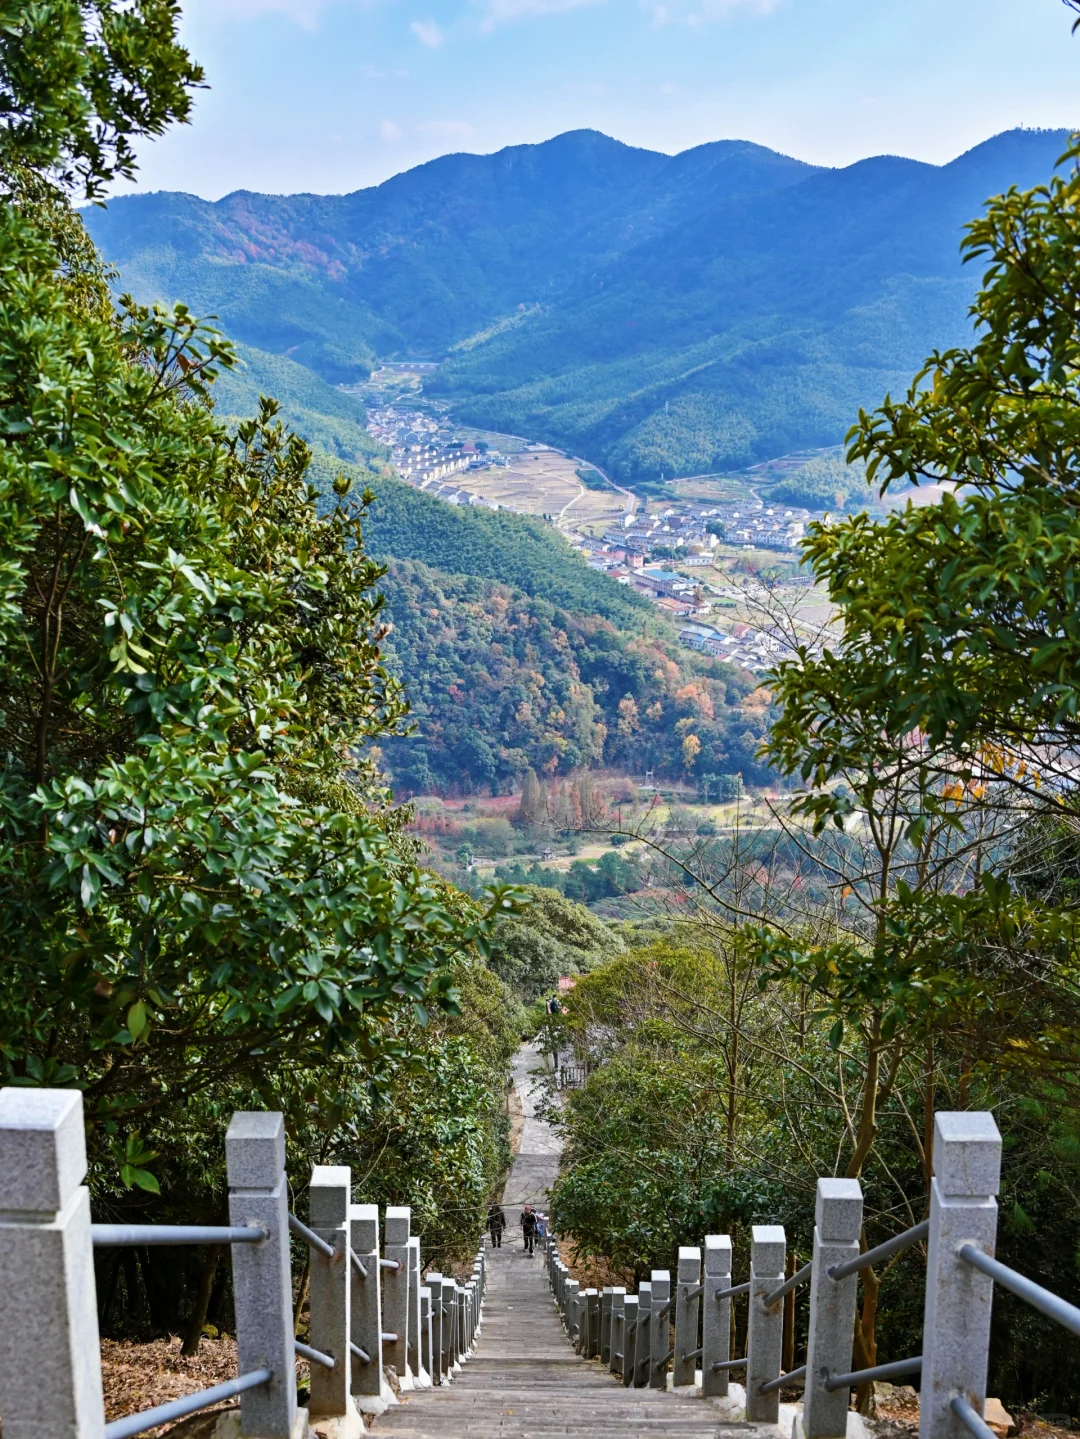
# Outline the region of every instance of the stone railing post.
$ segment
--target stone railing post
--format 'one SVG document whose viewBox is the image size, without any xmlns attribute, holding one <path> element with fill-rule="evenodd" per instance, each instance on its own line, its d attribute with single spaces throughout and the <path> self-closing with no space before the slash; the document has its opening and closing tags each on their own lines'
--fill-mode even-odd
<svg viewBox="0 0 1080 1439">
<path fill-rule="evenodd" d="M 608 1367 L 610 1363 L 611 1347 L 612 1297 L 613 1286 L 603 1286 L 601 1293 L 599 1357 L 603 1366 Z"/>
<path fill-rule="evenodd" d="M 105 1425 L 88 1190 L 82 1183 L 87 1167 L 81 1091 L 10 1088 L 0 1089 L 0 1413 L 8 1439 L 101 1439 Z"/>
<path fill-rule="evenodd" d="M 827 1392 L 824 1385 L 829 1375 L 851 1370 L 858 1277 L 855 1273 L 838 1282 L 830 1278 L 827 1270 L 858 1255 L 864 1202 L 858 1180 L 842 1178 L 822 1178 L 818 1179 L 809 1302 L 809 1329 L 802 1423 L 805 1439 L 845 1439 L 850 1396 L 848 1389 Z"/>
<path fill-rule="evenodd" d="M 262 1439 L 290 1439 L 306 1425 L 306 1414 L 297 1411 L 287 1184 L 285 1169 L 285 1128 L 282 1114 L 263 1112 L 234 1112 L 225 1139 L 230 1225 L 261 1225 L 268 1235 L 262 1243 L 233 1246 L 232 1266 L 239 1372 L 244 1373 L 266 1366 L 274 1372 L 271 1382 L 247 1391 L 241 1397 L 241 1434 Z"/>
<path fill-rule="evenodd" d="M 444 1323 L 442 1293 L 443 1276 L 436 1272 L 429 1272 L 426 1277 L 426 1283 L 429 1290 L 432 1354 L 429 1372 L 433 1385 L 440 1385 L 445 1382 L 445 1367 L 443 1361 L 443 1327 Z"/>
<path fill-rule="evenodd" d="M 456 1361 L 459 1369 L 465 1360 L 467 1352 L 466 1295 L 466 1289 L 460 1284 L 455 1284 L 455 1297 L 457 1309 L 456 1348 Z"/>
<path fill-rule="evenodd" d="M 751 1422 L 777 1424 L 779 1412 L 779 1391 L 761 1395 L 759 1386 L 781 1376 L 783 1328 L 783 1300 L 778 1300 L 767 1310 L 762 1301 L 766 1295 L 783 1283 L 785 1277 L 786 1237 L 782 1226 L 755 1225 L 752 1229 L 746 1388 L 746 1419 Z"/>
<path fill-rule="evenodd" d="M 309 1303 L 311 1346 L 336 1359 L 333 1370 L 314 1363 L 310 1366 L 310 1394 L 309 1407 L 312 1419 L 343 1417 L 351 1413 L 350 1289 L 351 1269 L 348 1254 L 348 1216 L 351 1194 L 351 1170 L 346 1166 L 313 1166 L 309 1196 L 311 1229 L 334 1249 L 332 1257 L 311 1251 Z"/>
<path fill-rule="evenodd" d="M 636 1356 L 638 1340 L 639 1308 L 639 1299 L 637 1295 L 627 1294 L 624 1301 L 623 1342 L 623 1355 L 621 1369 L 624 1387 L 632 1387 L 636 1369 Z"/>
<path fill-rule="evenodd" d="M 367 1278 L 363 1280 L 354 1269 L 350 1279 L 350 1340 L 369 1357 L 366 1363 L 353 1353 L 351 1367 L 351 1390 L 356 1407 L 363 1413 L 380 1414 L 394 1399 L 383 1378 L 381 1356 L 381 1337 L 382 1329 L 378 1206 L 373 1204 L 351 1204 L 349 1208 L 349 1230 L 351 1249 L 366 1271 Z"/>
<path fill-rule="evenodd" d="M 651 1357 L 652 1289 L 651 1281 L 644 1281 L 639 1284 L 638 1295 L 637 1340 L 635 1346 L 635 1369 L 633 1383 L 635 1387 L 647 1387 L 649 1380 L 648 1370 Z"/>
<path fill-rule="evenodd" d="M 442 1327 L 441 1331 L 443 1372 L 444 1382 L 450 1382 L 453 1376 L 456 1362 L 455 1333 L 456 1319 L 456 1285 L 452 1277 L 444 1275 L 441 1282 L 442 1300 Z"/>
<path fill-rule="evenodd" d="M 923 1344 L 923 1365 L 920 1389 L 920 1439 L 967 1439 L 967 1429 L 950 1408 L 953 1396 L 962 1396 L 981 1415 L 985 1401 L 993 1280 L 959 1258 L 958 1250 L 965 1242 L 994 1255 L 1002 1141 L 990 1112 L 940 1112 L 935 1118 Z"/>
<path fill-rule="evenodd" d="M 418 1236 L 410 1236 L 408 1245 L 409 1253 L 409 1281 L 407 1347 L 407 1363 L 412 1374 L 415 1387 L 428 1388 L 430 1382 L 421 1351 L 421 1296 L 420 1289 L 421 1263 L 420 1240 Z"/>
<path fill-rule="evenodd" d="M 675 1351 L 673 1365 L 673 1387 L 678 1388 L 694 1385 L 696 1376 L 700 1307 L 701 1267 L 701 1249 L 696 1246 L 680 1246 L 678 1255 L 677 1286 L 675 1313 Z"/>
<path fill-rule="evenodd" d="M 434 1376 L 432 1306 L 431 1288 L 422 1284 L 420 1288 L 421 1308 L 421 1365 L 431 1385 L 436 1382 Z"/>
<path fill-rule="evenodd" d="M 611 1303 L 611 1315 L 609 1368 L 610 1372 L 617 1375 L 621 1374 L 624 1334 L 624 1321 L 626 1290 L 624 1286 L 614 1286 L 612 1290 Z"/>
<path fill-rule="evenodd" d="M 708 1397 L 727 1397 L 729 1390 L 729 1371 L 714 1369 L 713 1365 L 725 1363 L 730 1357 L 730 1298 L 718 1300 L 716 1295 L 731 1287 L 732 1265 L 732 1245 L 729 1235 L 707 1235 L 705 1239 L 704 1260 L 702 1339 L 702 1394 Z"/>
<path fill-rule="evenodd" d="M 599 1357 L 600 1347 L 601 1296 L 599 1288 L 591 1288 L 587 1291 L 588 1299 L 588 1341 L 585 1357 L 590 1359 Z"/>
<path fill-rule="evenodd" d="M 666 1270 L 651 1270 L 651 1296 L 649 1388 L 666 1389 L 666 1361 L 670 1346 L 670 1311 L 664 1308 L 670 1304 L 671 1296 L 670 1272 Z"/>
<path fill-rule="evenodd" d="M 394 1334 L 397 1338 L 385 1342 L 383 1352 L 384 1362 L 395 1369 L 402 1392 L 412 1389 L 412 1376 L 408 1364 L 409 1267 L 410 1257 L 409 1248 L 411 1209 L 407 1206 L 387 1206 L 384 1215 L 384 1257 L 398 1266 L 383 1269 L 383 1311 L 385 1332 Z"/>
<path fill-rule="evenodd" d="M 580 1290 L 580 1282 L 569 1278 L 566 1283 L 566 1321 L 568 1337 L 572 1344 L 577 1337 L 578 1325 L 578 1298 Z"/>
</svg>

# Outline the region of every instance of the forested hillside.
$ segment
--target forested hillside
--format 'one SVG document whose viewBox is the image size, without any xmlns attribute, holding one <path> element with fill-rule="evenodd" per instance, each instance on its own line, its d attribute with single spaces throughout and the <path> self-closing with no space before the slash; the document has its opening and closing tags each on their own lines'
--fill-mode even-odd
<svg viewBox="0 0 1080 1439">
<path fill-rule="evenodd" d="M 393 626 L 389 642 L 390 666 L 407 685 L 418 733 L 406 739 L 388 739 L 383 747 L 396 786 L 403 793 L 484 789 L 509 791 L 529 768 L 557 776 L 604 763 L 640 773 L 648 769 L 673 777 L 732 771 L 758 779 L 767 773 L 754 756 L 766 726 L 767 709 L 753 677 L 719 661 L 697 661 L 695 670 L 662 638 L 645 638 L 593 613 L 562 608 L 544 597 L 467 575 L 448 574 L 415 561 L 395 562 L 383 585 Z"/>
<path fill-rule="evenodd" d="M 371 552 L 381 558 L 415 559 L 450 573 L 500 581 L 555 604 L 612 621 L 620 628 L 640 633 L 644 626 L 673 642 L 675 633 L 647 599 L 604 574 L 593 571 L 560 534 L 541 521 L 503 510 L 455 506 L 387 477 L 374 486 L 376 497 L 366 524 L 366 540 Z"/>
<path fill-rule="evenodd" d="M 223 371 L 214 386 L 215 409 L 224 419 L 234 419 L 256 413 L 261 395 L 271 396 L 278 402 L 283 420 L 329 461 L 343 460 L 381 472 L 390 453 L 366 432 L 366 409 L 355 396 L 332 386 L 305 366 L 285 356 L 268 353 L 243 344 L 237 344 L 237 367 Z"/>
<path fill-rule="evenodd" d="M 960 342 L 978 275 L 963 270 L 958 251 L 962 223 L 994 192 L 1047 179 L 1064 145 L 1064 132 L 1011 131 L 940 167 L 887 156 L 839 170 L 822 170 L 743 142 L 715 142 L 673 157 L 628 147 L 595 132 L 580 131 L 488 156 L 448 155 L 366 190 L 343 196 L 233 194 L 215 203 L 171 193 L 127 197 L 86 213 L 87 226 L 128 287 L 142 298 L 184 298 L 195 310 L 217 314 L 230 334 L 245 344 L 290 357 L 333 383 L 365 376 L 374 358 L 450 359 L 432 383 L 470 420 L 567 445 L 630 481 L 707 470 L 804 447 L 837 444 L 857 409 L 902 386 L 929 347 Z"/>
</svg>

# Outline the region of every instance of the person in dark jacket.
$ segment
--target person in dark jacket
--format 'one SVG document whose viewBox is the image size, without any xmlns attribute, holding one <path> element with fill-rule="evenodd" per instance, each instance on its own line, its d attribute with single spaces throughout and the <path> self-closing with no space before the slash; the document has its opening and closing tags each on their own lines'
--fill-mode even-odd
<svg viewBox="0 0 1080 1439">
<path fill-rule="evenodd" d="M 493 1247 L 501 1247 L 502 1235 L 507 1223 L 504 1211 L 497 1202 L 492 1201 L 488 1209 L 487 1223 Z"/>
<path fill-rule="evenodd" d="M 537 1229 L 537 1217 L 530 1204 L 526 1204 L 523 1209 L 521 1221 L 524 1249 L 529 1255 L 533 1255 Z"/>
</svg>

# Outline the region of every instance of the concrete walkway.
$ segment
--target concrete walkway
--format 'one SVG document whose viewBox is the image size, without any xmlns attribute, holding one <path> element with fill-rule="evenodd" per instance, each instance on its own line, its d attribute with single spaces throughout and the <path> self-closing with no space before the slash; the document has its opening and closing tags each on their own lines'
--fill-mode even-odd
<svg viewBox="0 0 1080 1439">
<path fill-rule="evenodd" d="M 731 1430 L 744 1432 L 754 1426 L 729 1422 L 712 1401 L 689 1400 L 654 1389 L 627 1389 L 596 1361 L 587 1361 L 573 1353 L 547 1283 L 545 1257 L 524 1254 L 520 1234 L 520 1208 L 527 1201 L 543 1209 L 549 1187 L 557 1178 L 561 1141 L 536 1114 L 536 1077 L 543 1065 L 533 1046 L 523 1046 L 514 1063 L 514 1081 L 526 1116 L 522 1142 L 504 1191 L 503 1202 L 509 1225 L 502 1248 L 488 1248 L 488 1283 L 482 1329 L 474 1352 L 450 1385 L 401 1395 L 401 1402 L 374 1421 L 373 1429 L 390 1439 L 554 1439 L 558 1436 L 578 1436 L 582 1439 L 716 1439 Z M 771 1439 L 782 1439 L 776 1429 L 764 1429 Z"/>
<path fill-rule="evenodd" d="M 546 1210 L 548 1194 L 558 1176 L 562 1142 L 547 1122 L 538 1117 L 539 1086 L 545 1071 L 544 1061 L 533 1044 L 526 1044 L 517 1052 L 512 1067 L 514 1086 L 520 1099 L 525 1119 L 520 1148 L 515 1158 L 501 1199 L 508 1223 L 507 1242 L 520 1238 L 520 1216 L 525 1203 Z"/>
</svg>

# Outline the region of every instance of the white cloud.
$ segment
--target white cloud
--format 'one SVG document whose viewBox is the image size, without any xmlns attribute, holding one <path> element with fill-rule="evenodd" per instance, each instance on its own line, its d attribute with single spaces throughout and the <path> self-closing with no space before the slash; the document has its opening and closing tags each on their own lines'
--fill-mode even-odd
<svg viewBox="0 0 1080 1439">
<path fill-rule="evenodd" d="M 410 30 L 425 47 L 433 49 L 441 47 L 445 41 L 445 36 L 437 22 L 433 19 L 414 21 L 410 23 Z"/>
<path fill-rule="evenodd" d="M 389 119 L 383 119 L 380 123 L 378 132 L 380 140 L 384 142 L 391 143 L 397 141 L 400 137 L 401 132 L 399 127 L 396 123 Z"/>
</svg>

